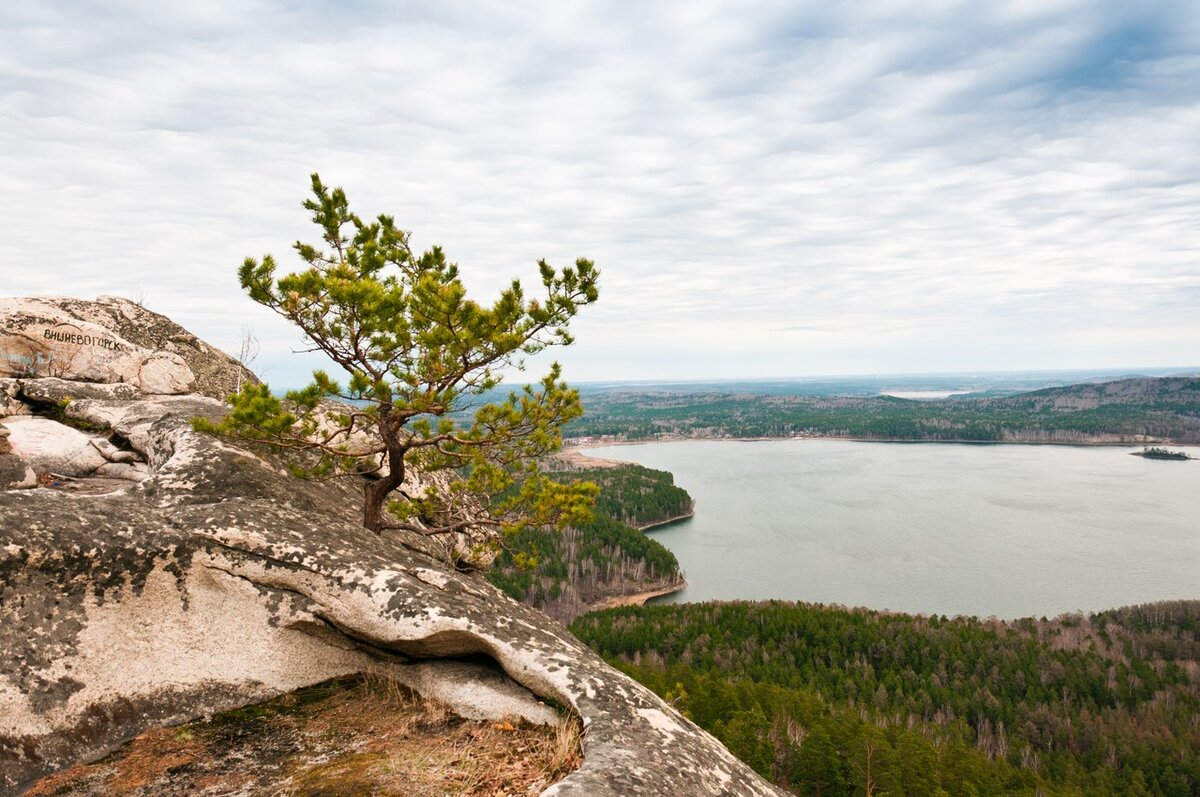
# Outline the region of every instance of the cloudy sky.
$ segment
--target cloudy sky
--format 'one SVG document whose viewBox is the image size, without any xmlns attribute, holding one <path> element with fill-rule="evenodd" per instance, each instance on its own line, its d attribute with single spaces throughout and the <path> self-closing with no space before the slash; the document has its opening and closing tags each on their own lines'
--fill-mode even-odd
<svg viewBox="0 0 1200 797">
<path fill-rule="evenodd" d="M 538 257 L 563 265 L 586 255 L 602 269 L 601 301 L 578 318 L 577 345 L 558 354 L 571 380 L 766 377 L 841 374 L 1200 365 L 1200 4 L 1193 2 L 781 2 L 234 2 L 9 2 L 0 6 L 1 294 L 126 294 L 232 351 L 247 328 L 263 342 L 257 365 L 274 384 L 294 384 L 309 366 L 290 327 L 243 296 L 234 273 L 243 257 L 270 252 L 292 265 L 291 241 L 315 239 L 300 204 L 312 170 L 345 189 L 360 214 L 392 213 L 420 247 L 441 243 L 482 300 L 516 275 L 535 283 Z"/>
</svg>

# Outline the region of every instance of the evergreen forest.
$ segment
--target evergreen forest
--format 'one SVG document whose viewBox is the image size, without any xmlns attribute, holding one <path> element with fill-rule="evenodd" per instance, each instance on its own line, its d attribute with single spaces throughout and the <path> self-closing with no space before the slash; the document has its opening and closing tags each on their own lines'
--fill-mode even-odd
<svg viewBox="0 0 1200 797">
<path fill-rule="evenodd" d="M 617 666 L 656 691 L 766 777 L 797 794 L 830 797 L 857 795 L 1168 795 L 1172 797 L 1200 794 L 1200 602 L 1157 603 L 1086 615 L 1008 621 L 918 616 L 774 601 L 628 607 L 587 614 L 575 620 L 572 631 Z"/>
</svg>

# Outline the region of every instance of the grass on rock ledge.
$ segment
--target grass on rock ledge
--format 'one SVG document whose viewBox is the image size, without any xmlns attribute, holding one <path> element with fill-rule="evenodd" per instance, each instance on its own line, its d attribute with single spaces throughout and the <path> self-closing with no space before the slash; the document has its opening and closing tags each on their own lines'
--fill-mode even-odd
<svg viewBox="0 0 1200 797">
<path fill-rule="evenodd" d="M 415 797 L 454 795 L 535 795 L 576 768 L 581 760 L 578 722 L 571 717 L 553 729 L 516 722 L 481 722 L 462 719 L 440 704 L 423 699 L 384 675 L 372 675 L 333 681 L 293 692 L 268 702 L 226 712 L 181 726 L 153 728 L 99 761 L 81 765 L 42 779 L 27 793 L 28 797 L 147 797 L 164 794 L 263 795 L 367 794 Z"/>
</svg>

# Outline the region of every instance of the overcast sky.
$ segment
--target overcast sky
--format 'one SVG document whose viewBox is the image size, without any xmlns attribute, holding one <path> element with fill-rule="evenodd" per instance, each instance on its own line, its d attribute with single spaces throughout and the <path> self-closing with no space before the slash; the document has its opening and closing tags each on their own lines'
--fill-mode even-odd
<svg viewBox="0 0 1200 797">
<path fill-rule="evenodd" d="M 301 205 L 312 170 L 345 189 L 358 213 L 392 213 L 420 247 L 442 244 L 480 300 L 516 276 L 535 286 L 537 258 L 564 265 L 588 256 L 602 269 L 601 300 L 578 317 L 576 346 L 558 353 L 570 380 L 800 376 L 804 375 L 1200 365 L 1200 3 L 1184 2 L 698 2 L 397 3 L 212 1 L 179 4 L 150 2 L 0 3 L 1 294 L 127 295 L 234 352 L 245 326 L 264 344 L 257 365 L 274 384 L 294 385 L 314 363 L 290 352 L 300 344 L 290 327 L 243 296 L 234 273 L 243 257 L 271 252 L 291 267 L 291 241 L 315 239 Z"/>
</svg>

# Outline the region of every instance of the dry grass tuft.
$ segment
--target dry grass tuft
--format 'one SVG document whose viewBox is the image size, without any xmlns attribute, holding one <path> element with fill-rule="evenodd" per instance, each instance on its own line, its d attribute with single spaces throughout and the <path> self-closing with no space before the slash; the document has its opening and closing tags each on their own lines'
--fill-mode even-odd
<svg viewBox="0 0 1200 797">
<path fill-rule="evenodd" d="M 560 716 L 559 723 L 555 726 L 548 757 L 548 766 L 546 773 L 551 782 L 555 781 L 578 768 L 582 762 L 582 727 L 580 719 L 573 715 Z"/>
</svg>

